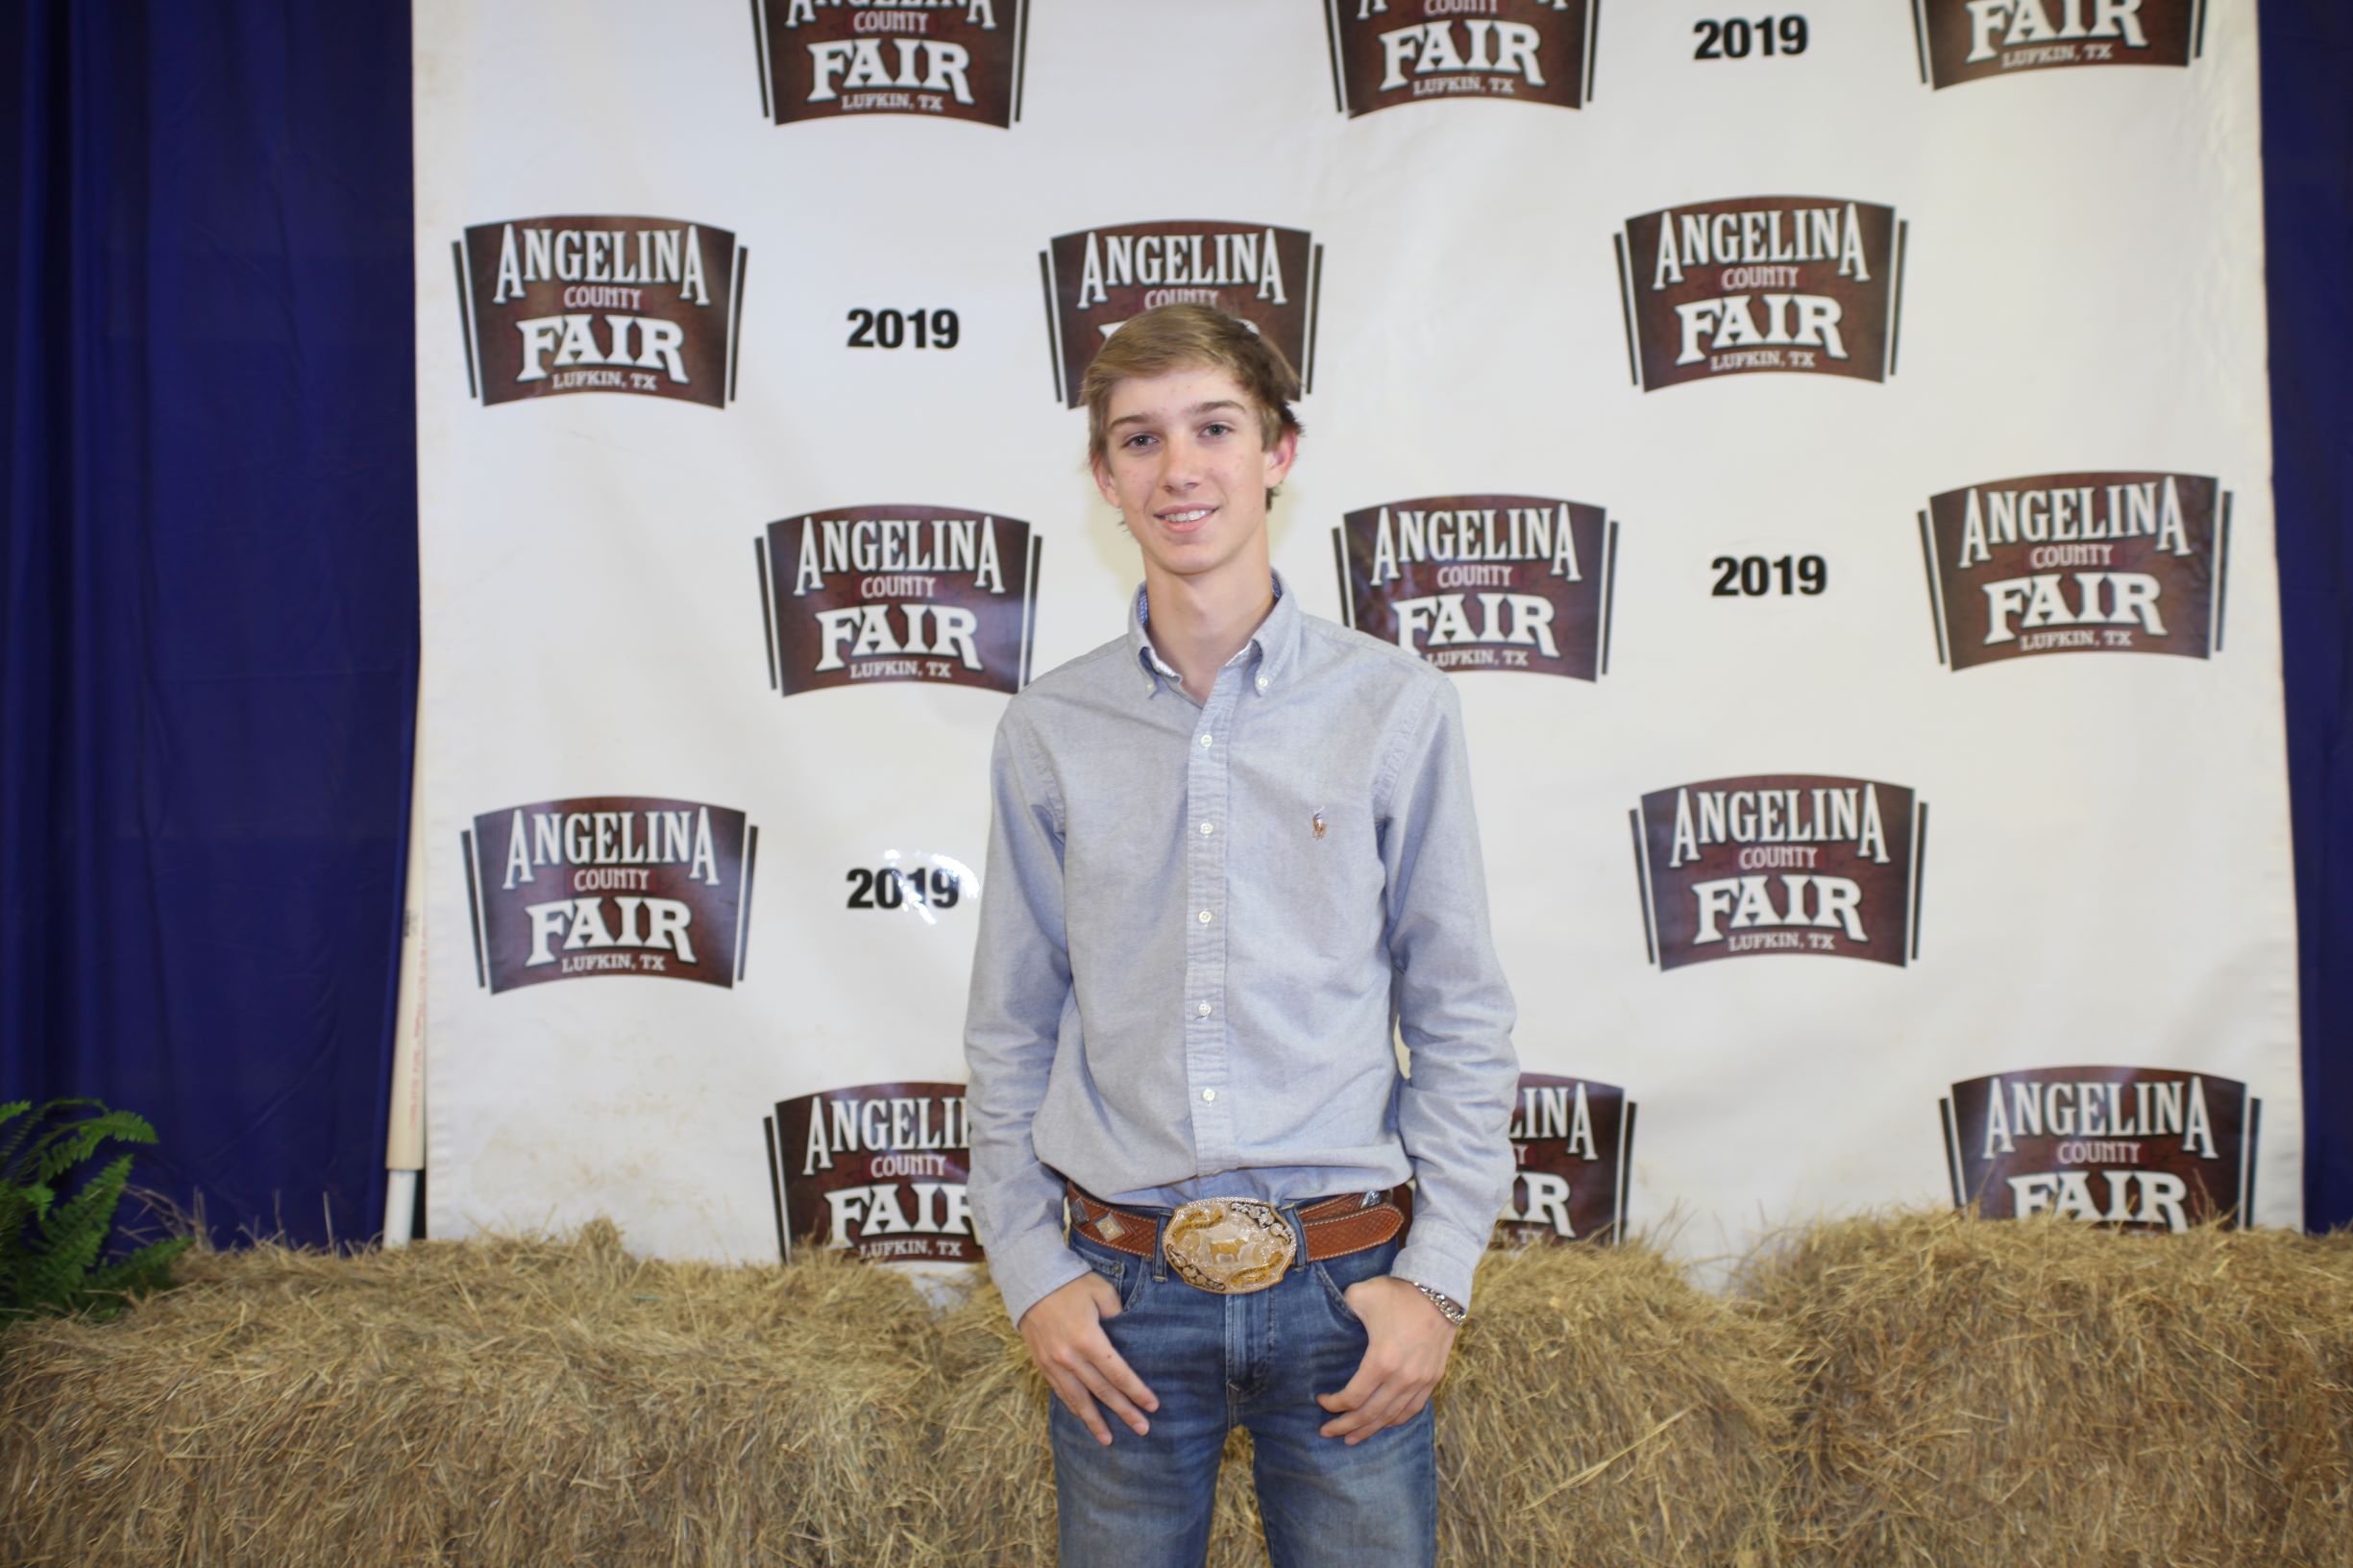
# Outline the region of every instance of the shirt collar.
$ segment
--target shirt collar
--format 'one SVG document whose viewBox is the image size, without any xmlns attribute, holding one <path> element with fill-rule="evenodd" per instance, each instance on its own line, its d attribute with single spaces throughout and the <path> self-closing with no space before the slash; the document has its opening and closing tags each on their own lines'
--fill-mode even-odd
<svg viewBox="0 0 2353 1568">
<path fill-rule="evenodd" d="M 1253 686 L 1259 696 L 1268 696 L 1287 679 L 1294 661 L 1300 631 L 1300 612 L 1279 571 L 1269 570 L 1276 602 L 1248 643 L 1228 663 L 1234 664 L 1257 663 Z M 1150 641 L 1148 585 L 1140 583 L 1131 610 L 1128 638 L 1132 652 L 1149 680 L 1147 695 L 1158 695 L 1162 677 L 1174 681 L 1181 677 L 1164 661 Z"/>
</svg>

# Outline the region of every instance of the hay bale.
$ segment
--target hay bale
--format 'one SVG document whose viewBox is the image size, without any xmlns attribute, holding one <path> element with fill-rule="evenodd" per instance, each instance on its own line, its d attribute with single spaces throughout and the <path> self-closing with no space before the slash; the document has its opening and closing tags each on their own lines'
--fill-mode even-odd
<svg viewBox="0 0 2353 1568">
<path fill-rule="evenodd" d="M 1772 1490 L 1797 1390 L 1773 1330 L 1743 1308 L 1699 1293 L 1657 1254 L 1641 1248 L 1544 1248 L 1489 1254 L 1478 1276 L 1478 1319 L 1463 1335 L 1438 1398 L 1439 1560 L 1463 1564 L 1695 1565 L 1761 1568 L 1773 1561 Z M 1045 1426 L 1048 1392 L 987 1280 L 943 1324 L 941 1485 L 950 1561 L 1024 1567 L 1053 1559 L 1053 1465 Z M 1213 1568 L 1247 1568 L 1268 1561 L 1249 1474 L 1249 1437 L 1238 1431 L 1226 1449 L 1209 1561 Z"/>
<path fill-rule="evenodd" d="M 2299 1562 L 2353 1562 L 2353 1228 L 2321 1238 L 2282 1232 L 2257 1233 L 2271 1241 L 2291 1299 L 2299 1302 L 2298 1321 L 2280 1347 L 2279 1385 L 2259 1417 L 2272 1440 L 2272 1463 L 2286 1507 L 2282 1536 L 2285 1560 Z"/>
<path fill-rule="evenodd" d="M 1440 1562 L 1465 1564 L 1767 1568 L 1776 1561 L 1775 1490 L 1799 1392 L 1780 1330 L 1742 1304 L 1700 1292 L 1660 1254 L 1635 1241 L 1622 1247 L 1547 1246 L 1489 1252 L 1476 1279 L 1473 1321 L 1464 1329 L 1437 1400 Z"/>
<path fill-rule="evenodd" d="M 937 1488 L 937 1522 L 945 1556 L 952 1562 L 1006 1568 L 1052 1561 L 1055 1546 L 1052 1460 L 1046 1423 L 1049 1389 L 1033 1366 L 983 1263 L 968 1295 L 944 1314 L 936 1343 L 940 1357 L 932 1458 Z"/>
<path fill-rule="evenodd" d="M 2123 1236 L 2060 1219 L 1987 1222 L 1942 1211 L 1826 1224 L 1783 1236 L 1746 1265 L 1746 1286 L 1762 1309 L 1796 1331 L 1806 1397 L 1789 1476 L 1785 1546 L 1794 1568 L 1883 1568 L 1889 1564 L 2215 1565 L 2353 1561 L 2347 1446 L 2353 1423 L 2353 1243 L 2209 1227 L 2173 1237 Z"/>
<path fill-rule="evenodd" d="M 814 1248 L 781 1270 L 638 1262 L 601 1221 L 569 1240 L 502 1237 L 338 1258 L 272 1246 L 183 1258 L 184 1286 L 111 1322 L 33 1320 L 0 1337 L 0 1564 L 1041 1564 L 1055 1556 L 1046 1394 L 986 1276 L 939 1323 L 902 1274 Z M 1942 1213 L 1827 1225 L 1784 1236 L 1749 1262 L 1738 1299 L 1705 1296 L 1646 1247 L 1491 1253 L 1437 1409 L 1443 1562 L 1818 1568 L 1896 1564 L 2251 1564 L 2353 1562 L 2353 1238 L 2205 1230 L 2175 1237 L 2125 1237 L 2062 1222 L 1981 1223 Z M 1210 1563 L 1247 1568 L 1266 1562 L 1240 1432 L 1222 1470 Z"/>
<path fill-rule="evenodd" d="M 270 1246 L 183 1258 L 183 1288 L 151 1298 L 112 1325 L 56 1319 L 23 1324 L 0 1340 L 0 1535 L 19 1563 L 47 1565 L 460 1563 L 472 1568 L 564 1564 L 849 1564 L 931 1562 L 921 1468 L 931 1313 L 900 1275 L 819 1252 L 788 1267 L 733 1268 L 633 1260 L 602 1219 L 567 1240 L 504 1237 L 339 1256 Z"/>
</svg>

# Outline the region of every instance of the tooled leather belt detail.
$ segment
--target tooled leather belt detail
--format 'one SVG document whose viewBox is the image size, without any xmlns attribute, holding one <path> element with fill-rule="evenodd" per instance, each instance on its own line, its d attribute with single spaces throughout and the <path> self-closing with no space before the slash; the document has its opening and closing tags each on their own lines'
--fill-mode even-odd
<svg viewBox="0 0 2353 1568">
<path fill-rule="evenodd" d="M 1194 1200 L 1171 1212 L 1160 1240 L 1170 1267 L 1189 1284 L 1214 1293 L 1248 1293 L 1276 1284 L 1297 1259 L 1294 1232 L 1273 1204 L 1242 1198 Z M 1402 1185 L 1367 1201 L 1363 1193 L 1341 1194 L 1299 1211 L 1300 1229 L 1306 1236 L 1308 1261 L 1321 1261 L 1377 1246 L 1402 1232 L 1410 1221 L 1411 1190 Z M 1095 1240 L 1140 1259 L 1154 1259 L 1157 1225 L 1153 1216 L 1107 1205 L 1069 1183 L 1066 1188 L 1075 1213 L 1073 1219 Z"/>
</svg>

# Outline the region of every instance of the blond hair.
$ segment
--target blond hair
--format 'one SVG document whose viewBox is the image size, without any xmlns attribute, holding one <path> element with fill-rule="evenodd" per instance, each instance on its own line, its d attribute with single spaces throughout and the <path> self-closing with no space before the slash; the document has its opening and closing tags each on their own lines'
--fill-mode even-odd
<svg viewBox="0 0 2353 1568">
<path fill-rule="evenodd" d="M 1186 303 L 1161 306 L 1132 318 L 1111 335 L 1084 374 L 1080 393 L 1089 416 L 1089 463 L 1098 466 L 1108 459 L 1109 404 L 1115 385 L 1124 380 L 1152 378 L 1179 369 L 1211 368 L 1229 374 L 1242 388 L 1258 414 L 1262 447 L 1271 450 L 1285 433 L 1298 434 L 1302 428 L 1288 403 L 1299 391 L 1299 379 L 1278 347 L 1238 319 L 1211 306 Z"/>
</svg>

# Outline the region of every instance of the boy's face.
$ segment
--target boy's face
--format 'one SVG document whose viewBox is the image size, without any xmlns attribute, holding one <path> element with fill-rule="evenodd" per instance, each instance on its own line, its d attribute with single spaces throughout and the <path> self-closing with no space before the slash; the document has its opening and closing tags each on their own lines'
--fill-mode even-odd
<svg viewBox="0 0 2353 1568">
<path fill-rule="evenodd" d="M 1241 386 L 1223 370 L 1202 366 L 1121 380 L 1113 387 L 1106 414 L 1106 454 L 1092 466 L 1103 499 L 1118 508 L 1151 568 L 1178 576 L 1198 577 L 1225 570 L 1263 572 L 1267 556 L 1264 530 L 1266 490 L 1282 481 L 1293 460 L 1296 436 L 1287 431 L 1271 451 L 1262 443 L 1260 412 Z"/>
</svg>

